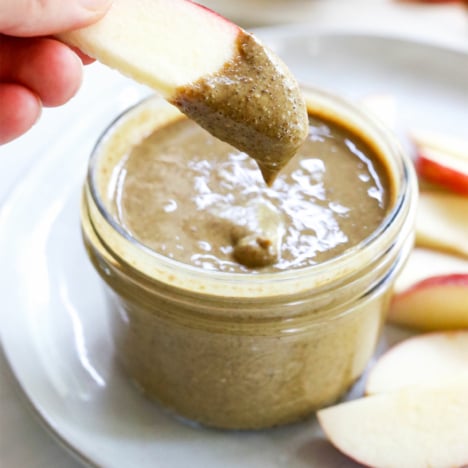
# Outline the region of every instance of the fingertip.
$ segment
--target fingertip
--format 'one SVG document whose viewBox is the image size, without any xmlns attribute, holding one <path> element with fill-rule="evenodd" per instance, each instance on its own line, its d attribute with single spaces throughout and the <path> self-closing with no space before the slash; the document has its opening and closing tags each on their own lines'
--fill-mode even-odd
<svg viewBox="0 0 468 468">
<path fill-rule="evenodd" d="M 89 56 L 83 52 L 79 49 L 75 47 L 68 45 L 68 47 L 75 52 L 75 53 L 80 59 L 83 65 L 87 65 L 95 62 L 95 59 Z"/>
<path fill-rule="evenodd" d="M 89 24 L 89 22 L 94 22 L 98 20 L 104 16 L 111 7 L 113 0 L 80 0 L 80 5 L 84 8 L 85 12 L 84 16 L 86 19 L 86 23 Z"/>
<path fill-rule="evenodd" d="M 65 103 L 75 95 L 81 85 L 83 72 L 83 63 L 76 53 L 64 44 L 54 39 L 39 39 L 28 54 L 30 60 L 26 67 L 22 67 L 22 72 L 21 81 L 36 92 L 41 99 L 44 106 L 49 107 L 53 107 L 61 105 Z"/>
<path fill-rule="evenodd" d="M 52 0 L 37 0 L 23 1 L 13 0 L 8 2 L 2 2 L 2 8 L 0 8 L 0 30 L 5 34 L 20 37 L 27 37 L 44 36 L 61 33 L 70 30 L 87 26 L 97 21 L 103 17 L 112 5 L 112 0 L 78 0 L 74 1 Z"/>
<path fill-rule="evenodd" d="M 0 109 L 0 144 L 4 144 L 11 141 L 25 133 L 36 123 L 40 116 L 42 108 L 40 99 L 35 93 L 20 85 L 7 83 L 0 83 L 0 101 L 2 105 Z"/>
<path fill-rule="evenodd" d="M 70 100 L 78 91 L 81 86 L 83 78 L 83 62 L 77 54 L 67 46 L 58 41 L 51 40 L 54 44 L 50 46 L 54 48 L 51 52 L 51 59 L 49 65 L 49 71 L 50 83 L 45 82 L 40 96 L 45 107 L 53 107 L 61 105 Z"/>
</svg>

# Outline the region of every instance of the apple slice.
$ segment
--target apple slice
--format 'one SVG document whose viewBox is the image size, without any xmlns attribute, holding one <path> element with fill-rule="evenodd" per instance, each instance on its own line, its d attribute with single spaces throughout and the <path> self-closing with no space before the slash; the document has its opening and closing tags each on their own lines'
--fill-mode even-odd
<svg viewBox="0 0 468 468">
<path fill-rule="evenodd" d="M 468 257 L 468 198 L 463 197 L 452 194 L 440 192 L 422 192 L 420 195 L 416 225 L 416 245 L 423 247 L 428 247 L 458 254 L 463 256 Z"/>
<path fill-rule="evenodd" d="M 442 153 L 447 153 L 468 162 L 468 140 L 465 140 L 436 132 L 418 129 L 413 129 L 410 134 L 411 138 L 418 147 L 423 148 L 429 148 Z"/>
<path fill-rule="evenodd" d="M 415 163 L 416 169 L 418 174 L 422 179 L 462 195 L 468 195 L 468 155 L 464 160 L 446 152 L 440 152 L 436 150 L 428 148 L 418 148 Z"/>
<path fill-rule="evenodd" d="M 407 290 L 394 296 L 391 302 L 387 320 L 391 323 L 415 329 L 428 331 L 439 330 L 450 330 L 468 327 L 468 274 L 453 274 L 449 275 L 432 277 L 417 283 Z"/>
<path fill-rule="evenodd" d="M 80 49 L 88 55 L 157 90 L 165 98 L 214 135 L 246 152 L 258 162 L 266 181 L 270 184 L 277 173 L 295 153 L 308 134 L 308 122 L 306 106 L 297 82 L 282 61 L 250 34 L 212 11 L 188 0 L 114 0 L 111 8 L 104 18 L 90 26 L 60 35 L 61 40 Z"/>
<path fill-rule="evenodd" d="M 451 137 L 420 131 L 411 133 L 412 139 L 416 145 L 417 151 L 415 163 L 418 174 L 423 180 L 436 184 L 447 189 L 463 195 L 468 195 L 468 142 Z"/>
<path fill-rule="evenodd" d="M 135 79 L 157 90 L 166 98 L 173 96 L 175 89 L 197 80 L 201 77 L 218 71 L 235 55 L 237 38 L 240 32 L 239 27 L 211 11 L 192 2 L 180 0 L 115 0 L 108 14 L 100 21 L 90 26 L 63 34 L 59 36 L 62 40 L 79 48 L 91 56 Z"/>
<path fill-rule="evenodd" d="M 389 392 L 412 386 L 431 387 L 438 387 L 447 383 L 463 379 L 468 380 L 468 330 L 458 331 L 442 332 L 416 336 L 405 340 L 393 347 L 380 357 L 368 375 L 365 390 L 366 394 L 373 394 Z"/>
<path fill-rule="evenodd" d="M 468 464 L 468 382 L 461 381 L 440 388 L 428 389 L 412 388 L 368 397 L 344 403 L 321 410 L 317 414 L 320 425 L 333 445 L 346 455 L 367 466 L 403 468 L 428 467 L 460 467 Z"/>
<path fill-rule="evenodd" d="M 443 252 L 420 248 L 415 248 L 411 253 L 401 273 L 397 278 L 394 289 L 396 293 L 402 292 L 417 283 L 425 279 L 436 276 L 441 276 L 453 274 L 464 274 L 468 275 L 468 260 L 455 255 L 451 255 Z"/>
</svg>

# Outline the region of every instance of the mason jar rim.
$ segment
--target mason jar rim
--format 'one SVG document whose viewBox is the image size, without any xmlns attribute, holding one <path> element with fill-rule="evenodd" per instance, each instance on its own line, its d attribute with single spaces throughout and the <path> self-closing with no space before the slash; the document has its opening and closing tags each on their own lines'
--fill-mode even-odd
<svg viewBox="0 0 468 468">
<path fill-rule="evenodd" d="M 106 142 L 133 113 L 143 109 L 151 103 L 163 99 L 155 96 L 147 97 L 125 110 L 110 123 L 103 132 L 93 148 L 89 161 L 87 176 L 87 187 L 92 200 L 103 220 L 122 241 L 129 244 L 134 252 L 138 251 L 143 254 L 147 261 L 174 273 L 183 275 L 187 278 L 209 281 L 218 285 L 230 285 L 234 288 L 247 284 L 255 284 L 257 293 L 262 286 L 274 287 L 280 284 L 297 281 L 303 283 L 307 278 L 313 287 L 313 278 L 322 278 L 318 285 L 333 284 L 333 277 L 346 278 L 351 272 L 355 274 L 356 268 L 350 267 L 357 256 L 371 250 L 383 251 L 389 248 L 392 242 L 391 238 L 380 249 L 374 249 L 380 240 L 400 218 L 405 201 L 411 198 L 412 185 L 416 183 L 410 159 L 403 151 L 395 137 L 376 119 L 343 98 L 322 90 L 303 86 L 306 97 L 320 101 L 326 111 L 329 104 L 352 114 L 372 129 L 379 141 L 372 140 L 366 132 L 358 133 L 373 143 L 378 149 L 384 143 L 390 156 L 394 158 L 399 174 L 391 173 L 390 178 L 395 181 L 396 191 L 392 204 L 380 225 L 368 236 L 342 253 L 325 261 L 306 267 L 288 270 L 262 273 L 261 271 L 249 272 L 228 272 L 208 270 L 175 260 L 154 251 L 134 237 L 116 220 L 106 207 L 97 187 L 97 167 Z M 339 113 L 330 112 L 334 119 L 344 124 Z M 184 282 L 173 286 L 184 288 Z M 409 209 L 414 211 L 414 202 Z M 246 292 L 247 298 L 252 295 Z M 125 261 L 124 257 L 119 259 Z"/>
</svg>

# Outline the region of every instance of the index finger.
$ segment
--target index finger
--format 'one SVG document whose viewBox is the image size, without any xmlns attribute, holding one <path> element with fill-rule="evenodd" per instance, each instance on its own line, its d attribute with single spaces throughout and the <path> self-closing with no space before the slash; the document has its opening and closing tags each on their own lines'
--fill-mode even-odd
<svg viewBox="0 0 468 468">
<path fill-rule="evenodd" d="M 96 21 L 103 16 L 111 4 L 111 0 L 11 0 L 0 0 L 0 32 L 12 36 L 26 37 L 50 35 L 86 26 Z"/>
</svg>

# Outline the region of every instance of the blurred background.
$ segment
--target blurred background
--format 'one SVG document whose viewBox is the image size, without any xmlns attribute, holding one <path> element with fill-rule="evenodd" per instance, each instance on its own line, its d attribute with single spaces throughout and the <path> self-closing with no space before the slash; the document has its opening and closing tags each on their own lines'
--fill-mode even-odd
<svg viewBox="0 0 468 468">
<path fill-rule="evenodd" d="M 440 17 L 435 22 L 442 28 L 455 21 L 458 26 L 463 22 L 461 16 L 468 3 L 464 0 L 203 0 L 199 2 L 237 22 L 246 27 L 265 26 L 288 23 L 305 23 L 312 21 L 317 25 L 322 19 L 326 24 L 331 21 L 345 24 L 349 27 L 356 27 L 364 24 L 382 27 L 382 17 L 386 17 L 385 22 L 389 28 L 397 16 L 411 29 L 413 20 L 416 24 L 424 23 L 428 28 L 428 23 L 435 19 L 434 14 Z M 410 15 L 405 19 L 402 15 Z M 414 16 L 419 14 L 421 18 Z"/>
</svg>

